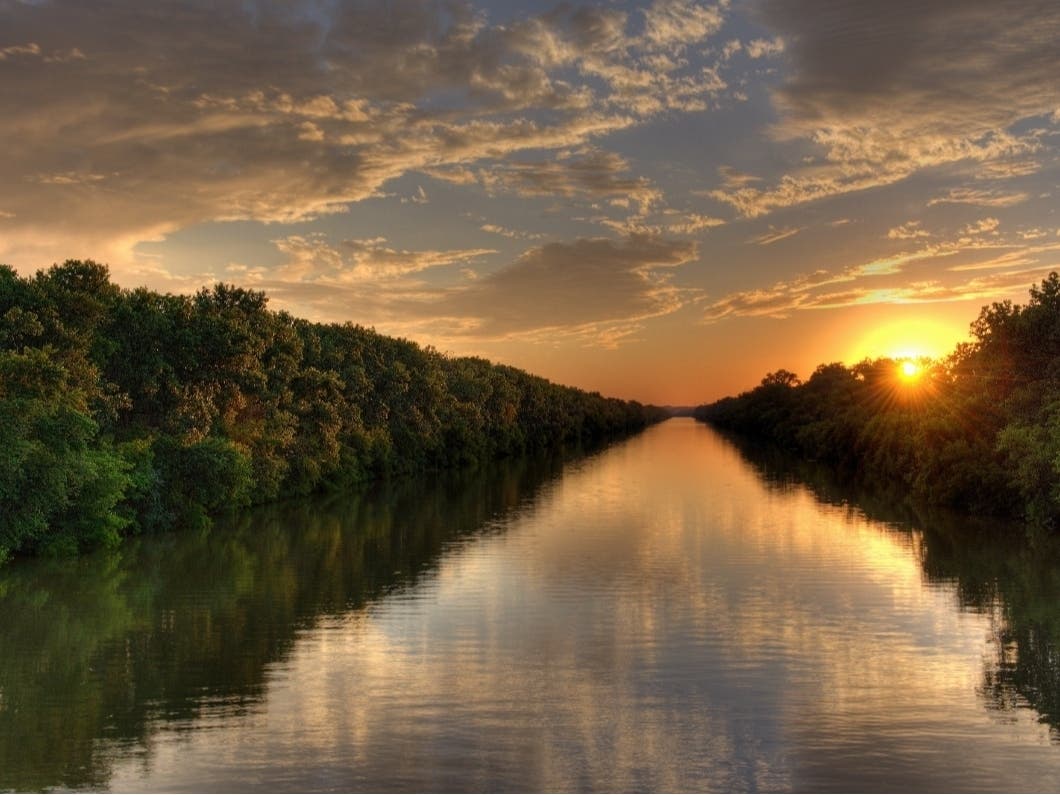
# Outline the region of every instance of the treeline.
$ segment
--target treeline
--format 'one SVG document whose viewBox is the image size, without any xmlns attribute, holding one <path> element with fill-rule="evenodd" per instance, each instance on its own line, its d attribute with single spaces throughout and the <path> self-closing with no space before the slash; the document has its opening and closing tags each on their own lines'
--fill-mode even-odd
<svg viewBox="0 0 1060 795">
<path fill-rule="evenodd" d="M 661 410 L 557 385 L 516 369 L 473 358 L 455 358 L 351 324 L 314 324 L 268 308 L 265 294 L 221 284 L 187 297 L 113 285 L 106 267 L 90 261 L 68 261 L 27 279 L 0 265 L 0 562 L 12 554 L 72 551 L 117 543 L 122 535 L 206 524 L 216 510 L 353 485 L 384 476 L 466 465 L 565 443 L 589 443 L 636 430 L 666 415 Z"/>
<path fill-rule="evenodd" d="M 775 444 L 805 457 L 825 463 L 844 476 L 898 487 L 919 501 L 990 514 L 1020 516 L 1036 524 L 1054 526 L 1060 517 L 1060 277 L 1055 272 L 1032 289 L 1026 306 L 1006 301 L 985 306 L 971 328 L 973 342 L 963 343 L 945 360 L 917 362 L 918 373 L 902 373 L 903 363 L 888 359 L 867 360 L 849 367 L 839 363 L 822 365 L 804 382 L 787 370 L 769 373 L 755 389 L 696 409 L 695 416 L 725 431 Z"/>
</svg>

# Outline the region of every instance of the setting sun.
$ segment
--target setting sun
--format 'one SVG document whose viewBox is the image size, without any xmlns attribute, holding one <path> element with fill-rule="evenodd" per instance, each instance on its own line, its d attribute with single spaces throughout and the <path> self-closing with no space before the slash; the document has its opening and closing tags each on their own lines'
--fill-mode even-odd
<svg viewBox="0 0 1060 795">
<path fill-rule="evenodd" d="M 898 369 L 899 377 L 906 382 L 912 382 L 917 380 L 922 373 L 922 367 L 916 362 L 912 360 L 905 360 L 900 363 Z"/>
</svg>

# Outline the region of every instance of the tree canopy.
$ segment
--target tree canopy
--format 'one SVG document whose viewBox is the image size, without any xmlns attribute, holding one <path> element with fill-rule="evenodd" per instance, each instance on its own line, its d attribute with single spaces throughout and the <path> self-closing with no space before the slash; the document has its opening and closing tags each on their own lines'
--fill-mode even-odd
<svg viewBox="0 0 1060 795">
<path fill-rule="evenodd" d="M 108 268 L 95 262 L 71 260 L 26 278 L 0 265 L 0 561 L 12 554 L 69 551 L 117 543 L 124 534 L 206 524 L 217 510 L 350 485 L 383 476 L 472 464 L 557 444 L 593 442 L 637 429 L 664 416 L 663 411 L 559 385 L 510 367 L 494 365 L 482 359 L 453 357 L 352 324 L 314 324 L 268 308 L 266 294 L 220 283 L 188 297 L 119 287 L 110 281 Z"/>
</svg>

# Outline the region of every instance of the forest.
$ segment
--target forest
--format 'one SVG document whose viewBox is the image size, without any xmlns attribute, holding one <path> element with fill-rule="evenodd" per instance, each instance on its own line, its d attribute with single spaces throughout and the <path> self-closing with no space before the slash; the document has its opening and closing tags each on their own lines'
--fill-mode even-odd
<svg viewBox="0 0 1060 795">
<path fill-rule="evenodd" d="M 119 543 L 123 536 L 182 527 L 205 527 L 218 511 L 326 490 L 339 490 L 380 478 L 477 464 L 561 445 L 594 443 L 639 429 L 666 416 L 666 411 L 554 384 L 520 370 L 479 359 L 454 357 L 356 325 L 311 323 L 268 308 L 266 294 L 220 283 L 189 296 L 122 288 L 112 282 L 107 267 L 92 261 L 70 260 L 26 278 L 0 265 L 0 562 L 18 554 L 65 554 Z"/>
<path fill-rule="evenodd" d="M 695 417 L 735 436 L 772 444 L 808 459 L 823 463 L 844 478 L 896 488 L 915 500 L 976 513 L 1022 517 L 1034 526 L 1055 527 L 1060 516 L 1060 277 L 1055 272 L 1031 288 L 1028 303 L 996 302 L 983 308 L 971 327 L 972 342 L 962 343 L 944 360 L 896 361 L 892 359 L 866 360 L 852 366 L 836 363 L 820 365 L 805 381 L 786 369 L 767 374 L 753 390 L 696 408 Z"/>
</svg>

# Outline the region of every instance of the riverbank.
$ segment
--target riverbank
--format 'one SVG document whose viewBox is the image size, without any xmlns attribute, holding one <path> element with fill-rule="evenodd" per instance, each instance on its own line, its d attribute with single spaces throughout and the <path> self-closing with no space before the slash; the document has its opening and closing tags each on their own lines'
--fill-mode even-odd
<svg viewBox="0 0 1060 795">
<path fill-rule="evenodd" d="M 837 362 L 820 366 L 804 381 L 786 369 L 770 373 L 752 390 L 696 408 L 695 417 L 721 430 L 770 444 L 828 466 L 842 477 L 887 483 L 923 502 L 978 513 L 1019 518 L 1035 526 L 1050 528 L 1060 523 L 1060 277 L 1055 273 L 1030 291 L 1030 301 L 1022 306 L 1007 302 L 984 307 L 972 328 L 974 342 L 960 346 L 945 360 L 875 359 L 849 366 Z"/>
<path fill-rule="evenodd" d="M 663 410 L 555 384 L 517 369 L 474 358 L 450 356 L 352 324 L 315 324 L 267 308 L 266 294 L 219 283 L 192 296 L 123 289 L 112 283 L 106 267 L 90 261 L 71 261 L 25 278 L 0 265 L 0 562 L 10 555 L 65 554 L 116 544 L 128 535 L 206 526 L 217 512 L 322 491 L 337 491 L 380 478 L 463 467 L 567 444 L 593 443 L 634 432 L 666 416 Z"/>
</svg>

